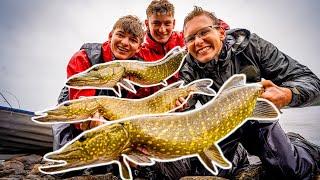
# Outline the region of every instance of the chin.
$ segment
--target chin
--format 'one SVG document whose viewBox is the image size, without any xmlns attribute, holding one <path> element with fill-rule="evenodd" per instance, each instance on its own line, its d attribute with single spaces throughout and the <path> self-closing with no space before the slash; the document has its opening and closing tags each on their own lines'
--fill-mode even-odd
<svg viewBox="0 0 320 180">
<path fill-rule="evenodd" d="M 167 42 L 169 38 L 157 38 L 157 42 L 162 43 L 166 43 Z"/>
</svg>

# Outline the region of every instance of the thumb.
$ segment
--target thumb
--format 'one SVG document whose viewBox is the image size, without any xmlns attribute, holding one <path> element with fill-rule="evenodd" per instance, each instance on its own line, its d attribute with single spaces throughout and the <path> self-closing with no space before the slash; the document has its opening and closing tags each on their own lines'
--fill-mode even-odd
<svg viewBox="0 0 320 180">
<path fill-rule="evenodd" d="M 271 87 L 275 86 L 275 85 L 272 81 L 268 80 L 262 80 L 261 83 L 264 88 Z"/>
</svg>

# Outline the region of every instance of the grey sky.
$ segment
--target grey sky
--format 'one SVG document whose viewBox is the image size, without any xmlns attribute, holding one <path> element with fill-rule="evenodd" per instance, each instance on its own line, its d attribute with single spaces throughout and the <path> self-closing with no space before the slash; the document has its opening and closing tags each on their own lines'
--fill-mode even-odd
<svg viewBox="0 0 320 180">
<path fill-rule="evenodd" d="M 114 22 L 120 17 L 129 14 L 135 14 L 143 20 L 145 19 L 145 9 L 150 1 L 133 1 L 119 0 L 111 2 L 103 0 L 94 0 L 90 1 L 80 0 L 71 0 L 67 1 L 61 0 L 48 1 L 36 0 L 0 0 L 0 85 L 0 90 L 15 108 L 19 107 L 10 92 L 18 98 L 22 109 L 34 111 L 41 110 L 55 105 L 58 94 L 66 79 L 66 66 L 70 58 L 84 42 L 104 42 Z M 268 1 L 256 0 L 211 0 L 205 1 L 187 0 L 183 1 L 171 0 L 176 8 L 176 30 L 181 30 L 184 16 L 196 5 L 215 12 L 217 16 L 224 20 L 233 28 L 241 27 L 246 28 L 275 44 L 279 49 L 312 69 L 320 77 L 320 66 L 318 53 L 320 49 L 318 43 L 320 39 L 317 33 L 320 26 L 320 1 L 314 0 L 272 0 Z M 5 104 L 0 97 L 0 106 Z"/>
</svg>

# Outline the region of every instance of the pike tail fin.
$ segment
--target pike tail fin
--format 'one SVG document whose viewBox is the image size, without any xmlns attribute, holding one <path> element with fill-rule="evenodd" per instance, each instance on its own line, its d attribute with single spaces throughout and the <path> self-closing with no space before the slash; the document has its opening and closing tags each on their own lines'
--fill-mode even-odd
<svg viewBox="0 0 320 180">
<path fill-rule="evenodd" d="M 195 81 L 194 81 L 188 84 L 187 87 L 187 88 L 192 90 L 191 94 L 201 94 L 211 96 L 215 96 L 216 94 L 216 92 L 212 89 L 210 88 L 213 83 L 214 82 L 210 79 L 200 79 Z"/>
<path fill-rule="evenodd" d="M 267 100 L 262 98 L 258 98 L 256 104 L 254 111 L 252 115 L 249 119 L 256 120 L 257 120 L 261 123 L 271 123 L 278 120 L 280 117 L 280 113 L 278 109 L 274 104 Z"/>
</svg>

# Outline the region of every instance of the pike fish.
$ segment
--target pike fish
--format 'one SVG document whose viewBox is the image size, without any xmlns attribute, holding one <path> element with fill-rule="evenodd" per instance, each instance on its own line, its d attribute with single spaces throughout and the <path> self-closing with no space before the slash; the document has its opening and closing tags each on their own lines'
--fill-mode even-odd
<svg viewBox="0 0 320 180">
<path fill-rule="evenodd" d="M 198 157 L 204 166 L 215 176 L 218 172 L 216 166 L 226 169 L 230 168 L 231 164 L 224 156 L 217 144 L 229 135 L 242 125 L 246 120 L 258 120 L 262 123 L 268 123 L 277 121 L 280 115 L 278 110 L 272 103 L 267 100 L 259 98 L 263 89 L 261 83 L 246 84 L 245 75 L 234 75 L 222 86 L 216 96 L 206 104 L 197 109 L 191 111 L 180 113 L 171 113 L 127 118 L 102 125 L 83 133 L 67 144 L 60 150 L 49 153 L 44 156 L 45 160 L 54 161 L 53 165 L 39 167 L 39 170 L 44 173 L 52 174 L 65 172 L 83 168 L 115 163 L 119 165 L 120 172 L 122 179 L 132 179 L 131 170 L 128 161 L 141 165 L 151 165 L 158 161 L 173 161 L 184 158 L 191 157 Z"/>
<path fill-rule="evenodd" d="M 187 85 L 183 86 L 183 81 L 176 82 L 164 88 L 152 95 L 141 99 L 130 99 L 107 96 L 95 96 L 82 98 L 80 99 L 67 101 L 53 108 L 36 113 L 37 116 L 32 117 L 32 120 L 38 123 L 46 124 L 63 123 L 71 123 L 92 120 L 104 121 L 100 119 L 91 119 L 97 112 L 106 119 L 111 121 L 133 116 L 148 114 L 155 114 L 168 112 L 176 110 L 175 104 L 179 97 L 183 97 L 187 99 L 193 94 L 203 94 L 211 96 L 215 96 L 215 91 L 210 88 L 212 81 L 211 79 L 201 79 L 192 82 Z"/>
<path fill-rule="evenodd" d="M 136 93 L 134 86 L 135 85 L 142 87 L 147 87 L 159 85 L 163 85 L 166 86 L 167 84 L 166 80 L 173 76 L 181 67 L 187 51 L 177 46 L 167 53 L 165 57 L 157 61 L 153 62 L 146 62 L 135 60 L 117 60 L 105 63 L 95 65 L 83 72 L 74 75 L 67 79 L 66 85 L 69 87 L 79 89 L 108 89 L 112 90 L 121 98 L 121 86 L 131 92 Z"/>
</svg>

